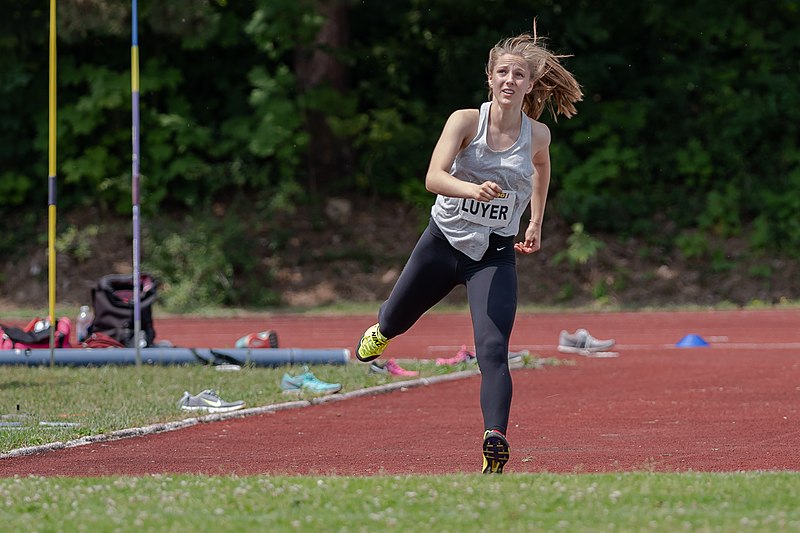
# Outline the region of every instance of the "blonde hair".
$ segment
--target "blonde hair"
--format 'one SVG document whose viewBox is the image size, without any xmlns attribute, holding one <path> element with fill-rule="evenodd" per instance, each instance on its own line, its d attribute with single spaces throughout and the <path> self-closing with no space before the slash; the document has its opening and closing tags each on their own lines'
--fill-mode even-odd
<svg viewBox="0 0 800 533">
<path fill-rule="evenodd" d="M 569 118 L 577 113 L 574 103 L 583 100 L 583 94 L 580 86 L 572 74 L 561 65 L 560 59 L 571 56 L 553 54 L 544 45 L 536 33 L 535 21 L 533 34 L 526 33 L 499 41 L 490 51 L 486 72 L 488 78 L 500 57 L 507 54 L 522 58 L 527 63 L 533 83 L 533 89 L 524 97 L 522 111 L 531 118 L 538 119 L 546 108 L 556 121 L 559 113 Z M 489 98 L 492 99 L 492 91 L 489 87 Z"/>
</svg>

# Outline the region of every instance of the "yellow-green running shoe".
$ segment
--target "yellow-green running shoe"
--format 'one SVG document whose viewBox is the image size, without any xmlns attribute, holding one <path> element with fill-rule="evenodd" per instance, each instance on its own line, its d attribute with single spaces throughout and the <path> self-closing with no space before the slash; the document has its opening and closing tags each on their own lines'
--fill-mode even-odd
<svg viewBox="0 0 800 533">
<path fill-rule="evenodd" d="M 375 324 L 366 330 L 359 342 L 356 348 L 356 355 L 357 359 L 363 362 L 369 362 L 379 357 L 383 352 L 388 344 L 389 340 L 379 331 L 379 324 Z"/>
<path fill-rule="evenodd" d="M 483 461 L 482 474 L 501 474 L 505 465 L 509 458 L 509 443 L 503 434 L 496 430 L 486 430 L 484 434 L 483 447 Z"/>
</svg>

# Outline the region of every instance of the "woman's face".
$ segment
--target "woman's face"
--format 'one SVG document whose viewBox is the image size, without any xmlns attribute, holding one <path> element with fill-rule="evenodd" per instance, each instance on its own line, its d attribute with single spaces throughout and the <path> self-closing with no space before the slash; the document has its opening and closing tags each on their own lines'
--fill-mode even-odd
<svg viewBox="0 0 800 533">
<path fill-rule="evenodd" d="M 493 67 L 488 80 L 492 90 L 493 97 L 500 103 L 521 103 L 524 97 L 532 88 L 533 84 L 527 63 L 522 57 L 509 54 L 503 54 L 498 58 Z"/>
</svg>

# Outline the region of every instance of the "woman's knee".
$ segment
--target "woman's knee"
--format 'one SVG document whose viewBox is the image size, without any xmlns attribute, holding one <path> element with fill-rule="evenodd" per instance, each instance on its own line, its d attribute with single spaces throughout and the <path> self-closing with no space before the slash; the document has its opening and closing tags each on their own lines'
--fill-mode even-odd
<svg viewBox="0 0 800 533">
<path fill-rule="evenodd" d="M 476 342 L 476 353 L 478 357 L 494 364 L 502 363 L 507 364 L 508 352 L 508 340 L 502 337 L 488 339 L 484 338 Z"/>
</svg>

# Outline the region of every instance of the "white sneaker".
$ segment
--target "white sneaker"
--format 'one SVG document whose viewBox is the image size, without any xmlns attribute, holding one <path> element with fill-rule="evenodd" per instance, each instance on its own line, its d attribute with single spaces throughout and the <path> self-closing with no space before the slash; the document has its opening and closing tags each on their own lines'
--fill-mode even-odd
<svg viewBox="0 0 800 533">
<path fill-rule="evenodd" d="M 564 330 L 560 332 L 558 350 L 565 353 L 575 353 L 584 355 L 593 353 L 609 351 L 616 344 L 614 339 L 603 340 L 595 339 L 586 329 L 578 329 L 573 335 Z"/>
<path fill-rule="evenodd" d="M 516 352 L 508 351 L 508 363 L 510 369 L 521 368 L 525 366 L 526 360 L 530 359 L 530 350 L 522 350 Z"/>
<path fill-rule="evenodd" d="M 207 389 L 196 395 L 191 395 L 187 390 L 177 404 L 182 410 L 193 411 L 203 411 L 211 413 L 224 413 L 240 409 L 245 407 L 245 402 L 241 400 L 230 402 L 221 399 L 215 390 Z"/>
</svg>

